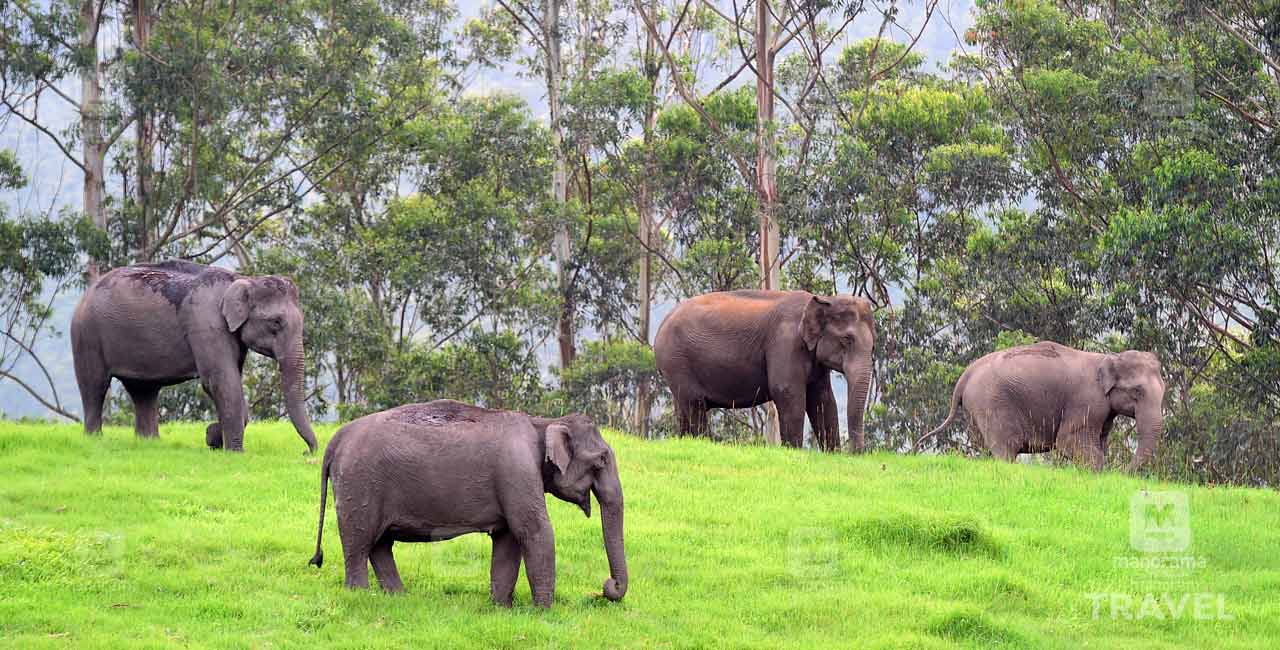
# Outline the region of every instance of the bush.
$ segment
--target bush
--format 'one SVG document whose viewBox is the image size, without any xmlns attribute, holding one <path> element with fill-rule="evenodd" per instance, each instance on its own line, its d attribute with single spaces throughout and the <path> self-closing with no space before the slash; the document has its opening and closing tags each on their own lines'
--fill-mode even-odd
<svg viewBox="0 0 1280 650">
<path fill-rule="evenodd" d="M 590 415 L 597 423 L 612 427 L 630 428 L 635 420 L 637 390 L 642 384 L 647 385 L 652 393 L 663 385 L 657 371 L 653 349 L 637 341 L 616 339 L 588 342 L 579 353 L 572 364 L 561 372 L 561 390 L 556 392 L 547 407 L 552 411 L 577 412 Z"/>
</svg>

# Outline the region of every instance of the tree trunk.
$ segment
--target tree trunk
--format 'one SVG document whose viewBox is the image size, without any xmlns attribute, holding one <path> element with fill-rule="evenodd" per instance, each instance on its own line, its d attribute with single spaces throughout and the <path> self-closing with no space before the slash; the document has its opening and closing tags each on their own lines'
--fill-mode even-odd
<svg viewBox="0 0 1280 650">
<path fill-rule="evenodd" d="M 567 164 L 563 147 L 561 103 L 562 63 L 559 25 L 561 0 L 544 0 L 543 39 L 546 46 L 546 82 L 554 161 L 551 192 L 553 200 L 562 208 L 567 201 Z M 568 223 L 562 218 L 553 240 L 553 252 L 557 269 L 557 279 L 561 302 L 557 336 L 561 368 L 567 368 L 572 362 L 576 354 L 573 328 L 574 308 L 570 283 L 570 268 L 571 261 Z"/>
<path fill-rule="evenodd" d="M 646 40 L 643 63 L 649 94 L 646 104 L 642 141 L 645 159 L 645 166 L 639 189 L 638 234 L 641 245 L 638 291 L 638 315 L 637 336 L 644 345 L 650 346 L 651 308 L 652 235 L 654 230 L 652 185 L 655 174 L 652 152 L 654 130 L 656 125 L 657 111 L 655 92 L 660 69 L 657 62 L 656 45 L 653 35 L 646 30 Z M 636 387 L 636 409 L 634 427 L 636 434 L 647 438 L 649 433 L 650 401 L 650 388 L 648 380 L 641 380 Z M 648 10 L 656 13 L 656 0 Z"/>
<path fill-rule="evenodd" d="M 101 66 L 98 59 L 97 35 L 100 17 L 98 11 L 99 3 L 92 0 L 83 0 L 80 7 L 80 25 L 79 40 L 89 64 L 80 71 L 81 83 L 81 125 L 84 174 L 83 181 L 83 209 L 86 215 L 96 227 L 106 231 L 107 223 L 104 207 L 105 181 L 105 144 L 102 131 L 101 80 Z M 87 273 L 90 283 L 97 278 L 105 264 L 105 260 L 89 259 Z"/>
<path fill-rule="evenodd" d="M 774 110 L 773 83 L 774 57 L 770 35 L 770 16 L 768 0 L 757 0 L 755 45 L 756 49 L 757 93 L 757 156 L 756 185 L 758 201 L 759 247 L 759 262 L 762 290 L 779 290 L 779 253 L 780 231 L 775 219 L 776 177 L 775 141 L 773 131 Z M 766 409 L 767 417 L 765 436 L 768 443 L 774 445 L 781 444 L 777 410 L 771 402 Z"/>
<path fill-rule="evenodd" d="M 152 208 L 150 201 L 153 179 L 152 151 L 154 144 L 153 126 L 150 113 L 143 109 L 139 109 L 136 122 L 137 200 L 141 222 L 141 242 L 140 251 L 141 261 L 150 261 L 152 242 L 151 235 L 153 226 L 151 218 Z M 134 21 L 134 45 L 140 53 L 146 51 L 150 36 L 152 19 L 147 6 L 147 0 L 133 0 L 132 10 Z"/>
</svg>

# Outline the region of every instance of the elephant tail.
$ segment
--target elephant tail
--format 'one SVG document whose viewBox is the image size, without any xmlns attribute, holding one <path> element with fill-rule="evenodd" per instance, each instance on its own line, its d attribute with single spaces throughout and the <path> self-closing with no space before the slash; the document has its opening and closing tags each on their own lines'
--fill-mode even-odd
<svg viewBox="0 0 1280 650">
<path fill-rule="evenodd" d="M 322 541 L 326 504 L 326 499 L 328 490 L 327 485 L 329 477 L 331 460 L 328 453 L 326 453 L 321 472 L 319 522 L 318 524 L 317 539 L 315 553 L 308 563 L 317 567 L 322 567 L 324 556 L 322 546 Z"/>
<path fill-rule="evenodd" d="M 967 372 L 958 380 L 953 393 L 950 405 L 950 410 L 946 418 L 941 425 L 928 433 L 915 440 L 912 446 L 912 453 L 917 452 L 921 444 L 925 441 L 941 432 L 951 425 L 955 418 L 962 401 L 962 396 L 968 373 Z"/>
</svg>

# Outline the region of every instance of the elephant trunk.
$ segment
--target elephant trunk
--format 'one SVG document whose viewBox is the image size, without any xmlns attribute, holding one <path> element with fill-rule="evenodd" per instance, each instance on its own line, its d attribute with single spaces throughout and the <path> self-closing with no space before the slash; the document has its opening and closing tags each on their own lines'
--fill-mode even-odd
<svg viewBox="0 0 1280 650">
<path fill-rule="evenodd" d="M 847 412 L 849 443 L 850 451 L 857 454 L 865 449 L 865 437 L 863 423 L 872 372 L 872 357 L 870 348 L 852 355 L 845 362 L 842 371 L 846 378 L 847 390 Z"/>
<path fill-rule="evenodd" d="M 620 601 L 625 595 L 628 588 L 628 572 L 624 546 L 623 522 L 624 518 L 623 496 L 615 465 L 611 464 L 593 486 L 593 490 L 600 505 L 603 538 L 611 576 L 603 585 L 604 596 L 611 601 Z"/>
<path fill-rule="evenodd" d="M 1136 415 L 1138 438 L 1138 445 L 1130 467 L 1131 471 L 1139 469 L 1153 457 L 1160 438 L 1163 432 L 1162 396 L 1153 396 L 1148 402 L 1139 406 Z"/>
<path fill-rule="evenodd" d="M 305 367 L 302 337 L 300 333 L 281 346 L 282 350 L 277 351 L 276 357 L 280 366 L 282 386 L 287 413 L 295 429 L 308 446 L 308 453 L 314 453 L 317 447 L 316 438 L 306 413 L 305 402 Z"/>
</svg>

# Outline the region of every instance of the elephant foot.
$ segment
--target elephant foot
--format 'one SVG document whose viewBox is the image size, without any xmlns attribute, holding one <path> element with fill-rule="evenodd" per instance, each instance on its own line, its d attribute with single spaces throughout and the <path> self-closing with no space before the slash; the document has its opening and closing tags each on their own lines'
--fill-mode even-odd
<svg viewBox="0 0 1280 650">
<path fill-rule="evenodd" d="M 221 449 L 223 446 L 223 438 L 221 428 L 219 423 L 212 423 L 206 429 L 206 443 L 209 448 L 214 449 Z"/>
</svg>

